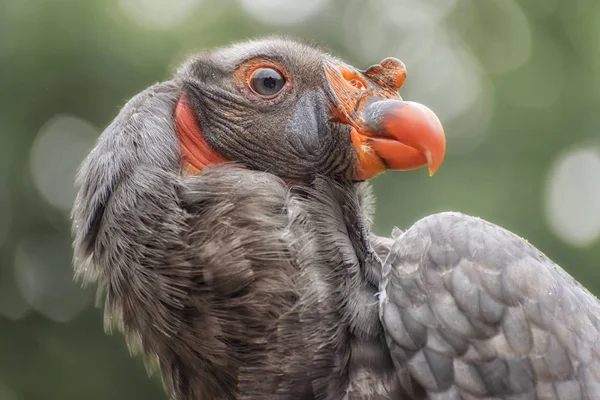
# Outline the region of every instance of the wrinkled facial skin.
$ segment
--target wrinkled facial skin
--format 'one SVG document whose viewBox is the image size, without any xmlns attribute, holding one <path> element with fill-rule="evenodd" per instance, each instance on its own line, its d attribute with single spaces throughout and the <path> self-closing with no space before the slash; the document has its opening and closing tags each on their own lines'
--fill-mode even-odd
<svg viewBox="0 0 600 400">
<path fill-rule="evenodd" d="M 298 43 L 276 40 L 260 43 L 237 45 L 199 56 L 189 61 L 178 73 L 191 104 L 197 115 L 198 123 L 206 141 L 214 151 L 230 161 L 241 163 L 249 168 L 269 172 L 284 178 L 302 180 L 315 174 L 338 175 L 348 178 L 352 176 L 356 157 L 350 138 L 350 126 L 332 120 L 331 110 L 326 91 L 324 61 L 330 57 L 317 50 Z M 285 87 L 273 98 L 266 98 L 252 91 L 247 79 L 253 69 L 262 66 L 272 67 L 282 73 L 286 80 Z"/>
</svg>

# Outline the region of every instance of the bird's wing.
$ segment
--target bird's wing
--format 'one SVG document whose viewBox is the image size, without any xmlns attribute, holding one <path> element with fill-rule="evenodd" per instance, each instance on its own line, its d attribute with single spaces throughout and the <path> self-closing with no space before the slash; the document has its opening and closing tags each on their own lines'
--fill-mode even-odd
<svg viewBox="0 0 600 400">
<path fill-rule="evenodd" d="M 440 213 L 420 220 L 394 240 L 384 265 L 380 291 L 380 317 L 385 329 L 388 346 L 403 386 L 415 399 L 558 399 L 563 400 L 600 399 L 600 306 L 598 300 L 562 269 L 525 241 L 508 231 L 480 219 L 457 213 Z"/>
</svg>

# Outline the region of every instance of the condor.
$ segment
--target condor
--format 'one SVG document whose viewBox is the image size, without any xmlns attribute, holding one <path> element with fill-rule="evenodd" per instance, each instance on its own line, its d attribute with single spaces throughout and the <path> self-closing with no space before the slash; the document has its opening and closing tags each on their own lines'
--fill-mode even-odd
<svg viewBox="0 0 600 400">
<path fill-rule="evenodd" d="M 600 399 L 600 309 L 598 301 L 564 271 L 521 238 L 483 220 L 456 213 L 437 214 L 422 219 L 404 232 L 396 231 L 389 238 L 374 236 L 370 227 L 372 208 L 368 179 L 385 170 L 408 170 L 427 166 L 431 175 L 442 165 L 446 146 L 443 128 L 434 113 L 423 105 L 402 100 L 397 93 L 407 75 L 403 63 L 391 57 L 363 72 L 313 47 L 287 40 L 273 39 L 239 44 L 198 55 L 186 62 L 170 81 L 154 85 L 129 101 L 102 135 L 79 171 L 73 217 L 76 274 L 86 281 L 98 281 L 104 292 L 107 325 L 123 331 L 130 345 L 158 363 L 167 392 L 172 400 L 267 399 L 470 399 Z"/>
</svg>

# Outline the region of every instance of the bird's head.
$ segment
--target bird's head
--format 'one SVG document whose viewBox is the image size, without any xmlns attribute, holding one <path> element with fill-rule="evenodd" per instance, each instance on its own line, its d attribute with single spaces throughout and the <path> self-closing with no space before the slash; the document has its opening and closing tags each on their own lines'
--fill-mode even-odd
<svg viewBox="0 0 600 400">
<path fill-rule="evenodd" d="M 287 40 L 271 39 L 240 44 L 202 54 L 191 59 L 177 73 L 183 84 L 183 91 L 175 110 L 176 128 L 183 157 L 183 168 L 188 173 L 197 173 L 208 165 L 229 161 L 240 163 L 252 169 L 270 172 L 285 179 L 303 180 L 316 174 L 334 175 L 356 180 L 368 179 L 387 169 L 407 170 L 428 166 L 431 175 L 439 168 L 445 154 L 445 138 L 441 124 L 433 112 L 421 104 L 403 101 L 397 92 L 406 78 L 406 69 L 401 61 L 390 57 L 362 72 L 315 48 Z"/>
</svg>

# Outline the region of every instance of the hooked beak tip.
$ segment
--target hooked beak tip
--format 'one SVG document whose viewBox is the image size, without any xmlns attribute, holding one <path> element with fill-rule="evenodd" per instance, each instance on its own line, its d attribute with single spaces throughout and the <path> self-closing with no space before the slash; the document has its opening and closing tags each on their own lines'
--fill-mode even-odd
<svg viewBox="0 0 600 400">
<path fill-rule="evenodd" d="M 440 168 L 444 158 L 445 146 L 444 148 L 440 155 L 436 156 L 438 157 L 432 155 L 431 151 L 427 150 L 424 152 L 427 162 L 429 175 L 430 177 L 434 175 L 439 169 Z"/>
<path fill-rule="evenodd" d="M 429 173 L 430 178 L 432 176 L 433 176 L 436 171 L 437 171 L 438 167 L 435 167 L 433 161 L 431 153 L 428 149 L 426 152 L 425 150 L 425 154 L 427 161 Z"/>
<path fill-rule="evenodd" d="M 444 131 L 441 123 L 435 113 L 425 106 L 415 102 L 396 100 L 385 100 L 375 102 L 367 107 L 364 114 L 364 122 L 369 128 L 369 134 L 379 142 L 374 149 L 391 169 L 400 170 L 409 170 L 427 166 L 431 177 L 440 167 L 444 158 L 446 145 Z"/>
</svg>

